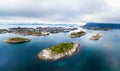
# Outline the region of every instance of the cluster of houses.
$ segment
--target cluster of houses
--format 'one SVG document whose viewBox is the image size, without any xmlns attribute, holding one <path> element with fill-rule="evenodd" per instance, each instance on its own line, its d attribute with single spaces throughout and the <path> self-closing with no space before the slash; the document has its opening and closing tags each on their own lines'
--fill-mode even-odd
<svg viewBox="0 0 120 71">
<path fill-rule="evenodd" d="M 44 35 L 42 36 L 49 35 L 51 33 L 55 33 L 64 32 L 68 32 L 74 30 L 78 29 L 77 28 L 73 28 L 72 26 L 72 28 L 58 27 L 44 27 L 30 28 L 26 28 L 18 27 L 16 28 L 9 28 L 8 30 L 6 29 L 0 29 L 0 33 L 8 33 L 8 32 L 17 34 L 28 35 L 35 35 L 39 36 Z"/>
</svg>

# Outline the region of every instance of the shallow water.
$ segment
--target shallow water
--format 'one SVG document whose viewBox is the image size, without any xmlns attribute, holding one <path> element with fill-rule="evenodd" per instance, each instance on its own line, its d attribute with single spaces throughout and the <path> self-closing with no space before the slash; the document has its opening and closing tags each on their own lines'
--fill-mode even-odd
<svg viewBox="0 0 120 71">
<path fill-rule="evenodd" d="M 11 34 L 12 33 L 4 34 L 0 34 L 0 71 L 120 71 L 120 45 L 119 47 L 120 41 L 120 30 L 102 31 L 90 31 L 86 30 L 87 32 L 88 33 L 84 36 L 77 38 L 72 38 L 68 37 L 69 33 L 63 33 L 51 34 L 47 36 L 26 36 Z M 80 43 L 81 46 L 79 52 L 78 52 L 72 56 L 68 57 L 55 61 L 48 61 L 40 60 L 37 56 L 38 53 L 45 48 L 50 47 L 59 43 L 63 43 L 61 42 L 76 42 Z M 11 37 L 15 37 L 16 36 L 20 36 L 30 38 L 33 40 L 31 41 L 26 43 L 18 44 L 9 44 L 2 41 L 4 40 Z M 89 40 L 89 39 L 94 33 L 98 33 L 102 34 L 102 37 L 97 41 Z M 118 36 L 115 35 L 117 34 Z"/>
</svg>

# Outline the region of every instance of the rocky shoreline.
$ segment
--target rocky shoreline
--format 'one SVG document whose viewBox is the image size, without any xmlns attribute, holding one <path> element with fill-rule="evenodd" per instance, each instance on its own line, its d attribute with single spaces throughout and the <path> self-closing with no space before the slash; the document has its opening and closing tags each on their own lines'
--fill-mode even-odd
<svg viewBox="0 0 120 71">
<path fill-rule="evenodd" d="M 57 60 L 62 58 L 66 56 L 71 56 L 72 55 L 79 50 L 80 46 L 81 45 L 77 43 L 73 43 L 73 47 L 69 50 L 63 53 L 53 54 L 52 55 L 52 51 L 49 49 L 45 49 L 41 51 L 38 55 L 39 58 L 45 60 Z"/>
</svg>

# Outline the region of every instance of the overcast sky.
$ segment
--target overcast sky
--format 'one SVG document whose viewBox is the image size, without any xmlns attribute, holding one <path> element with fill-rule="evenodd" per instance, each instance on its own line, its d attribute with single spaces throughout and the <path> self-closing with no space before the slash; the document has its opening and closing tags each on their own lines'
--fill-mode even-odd
<svg viewBox="0 0 120 71">
<path fill-rule="evenodd" d="M 44 23 L 75 23 L 79 24 L 89 22 L 107 22 L 111 23 L 112 22 L 116 23 L 120 23 L 120 0 L 0 0 L 0 22 L 10 22 L 8 23 L 17 22 L 24 22 L 31 23 L 35 22 Z"/>
</svg>

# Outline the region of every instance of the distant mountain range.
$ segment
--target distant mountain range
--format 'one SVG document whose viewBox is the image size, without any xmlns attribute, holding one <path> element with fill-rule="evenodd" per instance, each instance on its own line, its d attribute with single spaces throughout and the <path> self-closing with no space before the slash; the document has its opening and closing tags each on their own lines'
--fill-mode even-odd
<svg viewBox="0 0 120 71">
<path fill-rule="evenodd" d="M 88 29 L 120 29 L 120 24 L 112 23 L 88 23 L 83 26 L 81 27 Z"/>
<path fill-rule="evenodd" d="M 0 23 L 0 25 L 46 25 L 50 26 L 48 25 L 53 26 L 78 26 L 75 24 L 50 24 L 38 23 Z"/>
</svg>

